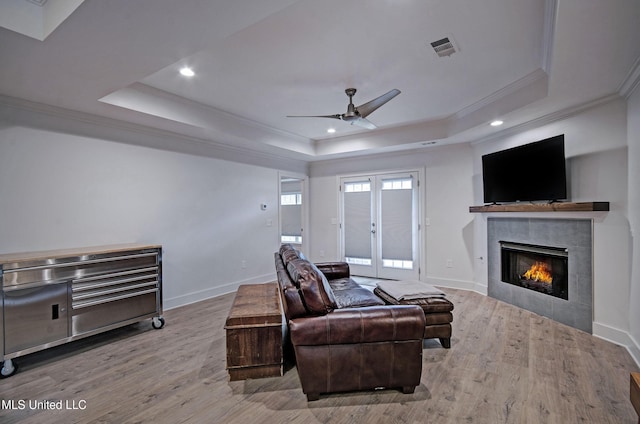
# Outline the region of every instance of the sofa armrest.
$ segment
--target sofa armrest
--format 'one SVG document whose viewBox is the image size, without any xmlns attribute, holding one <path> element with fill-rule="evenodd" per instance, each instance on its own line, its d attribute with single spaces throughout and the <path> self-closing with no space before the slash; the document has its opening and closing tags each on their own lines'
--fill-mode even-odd
<svg viewBox="0 0 640 424">
<path fill-rule="evenodd" d="M 323 273 L 328 280 L 333 280 L 343 278 L 350 278 L 350 271 L 348 263 L 344 262 L 324 262 L 322 263 L 315 263 L 316 267 Z"/>
<path fill-rule="evenodd" d="M 304 317 L 291 320 L 289 324 L 291 340 L 294 346 L 329 345 L 366 343 L 423 339 L 425 324 L 425 318 L 423 310 L 417 305 L 395 305 L 393 306 L 374 306 L 368 307 L 339 309 L 322 316 Z"/>
</svg>

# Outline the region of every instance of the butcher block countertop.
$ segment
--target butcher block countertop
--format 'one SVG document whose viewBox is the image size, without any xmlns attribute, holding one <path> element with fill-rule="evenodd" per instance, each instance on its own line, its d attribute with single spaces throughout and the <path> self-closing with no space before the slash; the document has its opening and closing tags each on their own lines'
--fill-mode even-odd
<svg viewBox="0 0 640 424">
<path fill-rule="evenodd" d="M 10 263 L 42 260 L 85 255 L 92 254 L 90 255 L 116 253 L 122 251 L 141 249 L 161 248 L 161 245 L 149 244 L 141 244 L 131 243 L 129 244 L 118 244 L 98 246 L 78 248 L 60 249 L 42 251 L 24 252 L 4 254 L 0 254 L 0 263 Z"/>
</svg>

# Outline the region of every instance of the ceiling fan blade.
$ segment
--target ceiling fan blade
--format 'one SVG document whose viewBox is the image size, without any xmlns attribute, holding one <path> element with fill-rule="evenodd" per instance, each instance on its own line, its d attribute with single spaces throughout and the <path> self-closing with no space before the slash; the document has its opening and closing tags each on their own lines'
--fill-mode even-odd
<svg viewBox="0 0 640 424">
<path fill-rule="evenodd" d="M 357 118 L 359 119 L 355 119 L 350 121 L 352 125 L 356 125 L 367 129 L 376 129 L 377 127 L 370 121 L 362 117 Z"/>
<path fill-rule="evenodd" d="M 381 106 L 392 99 L 396 96 L 401 93 L 399 89 L 394 89 L 368 102 L 356 107 L 358 111 L 360 116 L 364 118 Z"/>
<path fill-rule="evenodd" d="M 342 115 L 338 114 L 333 114 L 335 115 L 297 115 L 293 116 L 289 115 L 285 117 L 292 118 L 329 118 L 341 120 L 342 119 Z"/>
</svg>

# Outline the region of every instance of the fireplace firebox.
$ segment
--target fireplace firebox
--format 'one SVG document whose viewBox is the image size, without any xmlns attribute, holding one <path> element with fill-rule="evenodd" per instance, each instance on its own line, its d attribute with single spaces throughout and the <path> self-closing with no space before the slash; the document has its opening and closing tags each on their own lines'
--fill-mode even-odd
<svg viewBox="0 0 640 424">
<path fill-rule="evenodd" d="M 501 251 L 501 274 L 503 282 L 511 284 L 560 298 L 568 301 L 568 250 L 563 248 L 533 245 L 504 241 L 500 241 Z"/>
</svg>

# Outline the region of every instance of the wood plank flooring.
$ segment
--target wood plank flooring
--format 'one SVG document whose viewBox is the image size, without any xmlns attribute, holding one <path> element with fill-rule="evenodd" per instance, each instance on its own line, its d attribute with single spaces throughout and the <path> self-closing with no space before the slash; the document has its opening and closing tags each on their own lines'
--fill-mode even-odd
<svg viewBox="0 0 640 424">
<path fill-rule="evenodd" d="M 436 340 L 425 341 L 423 375 L 415 393 L 407 395 L 391 390 L 322 395 L 320 400 L 308 403 L 301 389 L 295 367 L 288 369 L 283 377 L 230 382 L 225 367 L 225 341 L 224 322 L 233 299 L 231 294 L 165 312 L 166 327 L 154 331 L 148 321 L 18 359 L 21 369 L 17 374 L 0 382 L 0 423 L 283 423 L 536 423 L 636 423 L 638 419 L 629 399 L 629 372 L 640 371 L 625 349 L 532 313 L 472 292 L 444 289 L 455 306 L 451 350 L 442 349 Z M 30 401 L 63 402 L 63 409 L 32 409 Z"/>
</svg>

